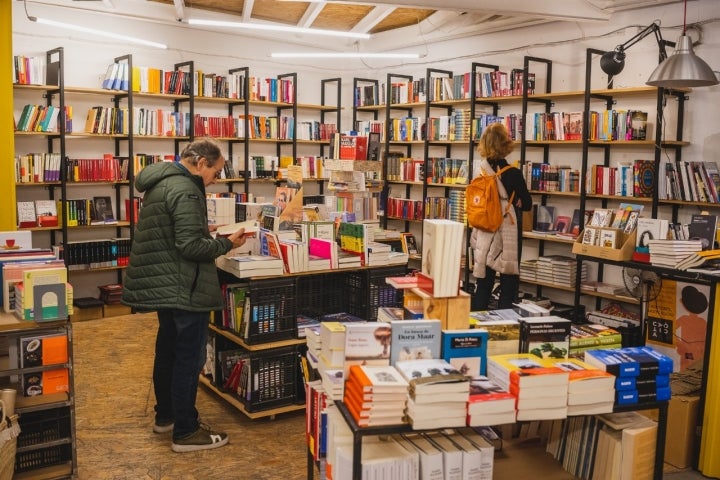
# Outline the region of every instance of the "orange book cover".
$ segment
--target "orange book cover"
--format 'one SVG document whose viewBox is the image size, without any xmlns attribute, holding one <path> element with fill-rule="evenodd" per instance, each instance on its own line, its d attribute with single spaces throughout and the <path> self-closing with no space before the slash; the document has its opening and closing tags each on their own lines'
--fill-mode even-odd
<svg viewBox="0 0 720 480">
<path fill-rule="evenodd" d="M 59 335 L 48 337 L 42 339 L 42 365 L 49 365 L 66 363 L 68 360 L 68 339 L 66 335 Z"/>
<path fill-rule="evenodd" d="M 67 368 L 60 369 L 43 372 L 42 379 L 42 390 L 43 394 L 50 394 L 69 391 L 69 373 Z"/>
</svg>

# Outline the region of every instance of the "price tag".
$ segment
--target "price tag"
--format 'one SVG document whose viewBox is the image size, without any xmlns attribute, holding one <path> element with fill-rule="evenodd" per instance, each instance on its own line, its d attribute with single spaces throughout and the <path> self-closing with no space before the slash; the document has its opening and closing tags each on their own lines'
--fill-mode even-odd
<svg viewBox="0 0 720 480">
<path fill-rule="evenodd" d="M 665 343 L 663 344 L 673 345 L 674 329 L 672 320 L 667 320 L 655 318 L 647 318 L 647 339 L 659 343 Z"/>
</svg>

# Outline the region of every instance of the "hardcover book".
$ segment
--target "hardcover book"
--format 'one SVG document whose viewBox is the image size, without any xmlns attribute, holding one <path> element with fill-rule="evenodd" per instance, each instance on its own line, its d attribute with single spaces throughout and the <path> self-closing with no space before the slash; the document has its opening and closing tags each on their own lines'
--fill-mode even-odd
<svg viewBox="0 0 720 480">
<path fill-rule="evenodd" d="M 520 353 L 531 353 L 540 358 L 567 358 L 569 349 L 571 320 L 555 316 L 547 316 L 545 317 L 526 317 L 520 320 Z"/>
<path fill-rule="evenodd" d="M 350 322 L 345 325 L 345 358 L 350 361 L 359 360 L 378 360 L 383 359 L 389 361 L 390 355 L 392 337 L 390 324 L 385 322 Z"/>
<path fill-rule="evenodd" d="M 549 367 L 543 364 L 543 360 L 532 353 L 519 353 L 517 354 L 497 355 L 488 357 L 488 377 L 502 388 L 509 391 L 511 383 L 521 388 L 530 387 L 559 388 L 563 387 L 567 389 L 569 378 L 568 372 L 556 367 Z"/>
<path fill-rule="evenodd" d="M 434 319 L 416 319 L 414 320 L 395 320 L 390 323 L 392 334 L 390 364 L 395 366 L 398 360 L 432 359 L 441 358 L 441 321 Z"/>
<path fill-rule="evenodd" d="M 470 377 L 475 377 L 486 374 L 486 366 L 488 335 L 487 331 L 480 329 L 464 329 L 460 330 L 442 330 L 442 357 L 462 373 Z"/>
</svg>

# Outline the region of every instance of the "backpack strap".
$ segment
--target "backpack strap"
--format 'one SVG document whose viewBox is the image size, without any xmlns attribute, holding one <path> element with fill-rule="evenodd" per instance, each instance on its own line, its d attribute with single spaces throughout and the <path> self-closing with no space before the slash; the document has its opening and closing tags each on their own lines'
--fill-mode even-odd
<svg viewBox="0 0 720 480">
<path fill-rule="evenodd" d="M 507 196 L 504 186 L 501 181 L 501 174 L 512 167 L 511 165 L 507 165 L 503 167 L 496 172 L 497 181 L 499 182 L 499 185 Z M 505 207 L 503 216 L 507 215 L 513 205 L 514 195 L 515 197 L 515 192 L 513 191 L 510 196 Z"/>
</svg>

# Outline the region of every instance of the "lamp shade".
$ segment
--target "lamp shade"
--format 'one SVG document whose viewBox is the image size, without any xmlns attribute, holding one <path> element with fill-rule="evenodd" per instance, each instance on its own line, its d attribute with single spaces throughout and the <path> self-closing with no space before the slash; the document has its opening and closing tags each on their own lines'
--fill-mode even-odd
<svg viewBox="0 0 720 480">
<path fill-rule="evenodd" d="M 659 65 L 654 71 L 646 83 L 653 86 L 669 88 L 695 87 L 710 86 L 718 84 L 718 79 L 711 68 L 700 58 L 694 54 L 691 39 L 688 35 L 681 35 L 678 40 L 673 54 Z"/>
</svg>

